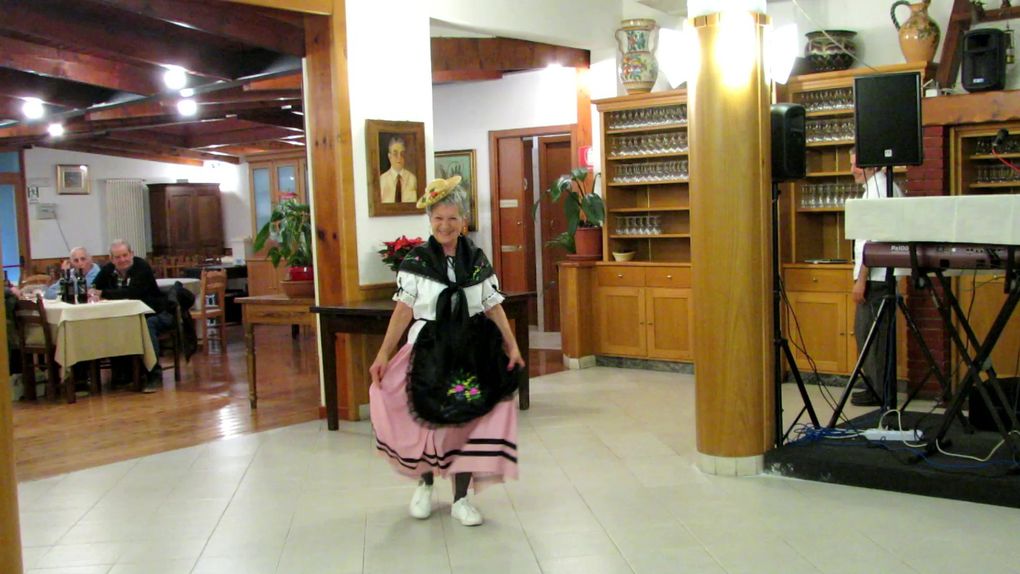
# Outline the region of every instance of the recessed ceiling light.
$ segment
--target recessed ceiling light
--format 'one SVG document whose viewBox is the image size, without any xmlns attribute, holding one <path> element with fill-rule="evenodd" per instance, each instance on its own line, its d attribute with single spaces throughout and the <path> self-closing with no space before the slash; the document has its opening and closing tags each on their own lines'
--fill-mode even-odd
<svg viewBox="0 0 1020 574">
<path fill-rule="evenodd" d="M 281 109 L 284 110 L 288 110 L 292 109 L 293 106 L 289 104 L 287 105 L 285 105 L 281 106 Z"/>
<path fill-rule="evenodd" d="M 168 66 L 166 71 L 163 76 L 163 80 L 166 87 L 172 90 L 179 90 L 183 88 L 187 85 L 187 76 L 185 70 L 178 66 Z"/>
<path fill-rule="evenodd" d="M 195 93 L 195 90 L 191 88 L 185 88 L 181 90 L 180 89 L 179 95 L 184 98 L 188 98 L 192 97 Z"/>
<path fill-rule="evenodd" d="M 38 119 L 44 116 L 45 112 L 42 101 L 37 98 L 27 98 L 26 97 L 21 109 L 24 116 L 28 119 Z"/>
<path fill-rule="evenodd" d="M 59 137 L 63 135 L 65 131 L 65 129 L 63 125 L 59 123 L 52 123 L 48 126 L 47 130 L 50 136 L 55 137 Z"/>
<path fill-rule="evenodd" d="M 180 114 L 184 116 L 194 116 L 197 112 L 197 103 L 192 99 L 183 99 L 177 102 L 177 108 Z"/>
</svg>

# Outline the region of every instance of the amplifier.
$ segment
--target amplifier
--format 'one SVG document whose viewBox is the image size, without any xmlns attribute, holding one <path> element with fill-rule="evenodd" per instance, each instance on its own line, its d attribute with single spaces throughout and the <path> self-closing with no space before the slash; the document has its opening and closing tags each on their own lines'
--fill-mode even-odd
<svg viewBox="0 0 1020 574">
<path fill-rule="evenodd" d="M 1008 248 L 1003 246 L 966 244 L 920 243 L 914 245 L 917 251 L 918 266 L 927 269 L 1004 269 L 1009 255 Z M 869 267 L 888 267 L 911 268 L 910 243 L 893 243 L 869 242 L 865 245 L 863 263 Z M 1013 248 L 1013 266 L 1020 269 L 1020 248 Z"/>
</svg>

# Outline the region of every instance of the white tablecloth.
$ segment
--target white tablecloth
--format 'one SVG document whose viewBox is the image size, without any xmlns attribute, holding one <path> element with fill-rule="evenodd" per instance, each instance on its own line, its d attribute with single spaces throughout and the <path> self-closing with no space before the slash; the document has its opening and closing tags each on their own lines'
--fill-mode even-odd
<svg viewBox="0 0 1020 574">
<path fill-rule="evenodd" d="M 146 315 L 154 312 L 139 300 L 120 300 L 76 305 L 67 304 L 59 301 L 44 301 L 47 319 L 54 331 L 55 353 L 57 363 L 62 366 L 65 375 L 71 366 L 79 362 L 109 357 L 128 355 L 142 355 L 145 367 L 150 370 L 157 361 L 147 326 Z"/>
<path fill-rule="evenodd" d="M 852 239 L 866 239 L 872 241 L 903 242 L 963 243 L 1001 245 L 1020 245 L 1020 195 L 983 195 L 979 196 L 951 196 L 848 200 L 845 205 L 846 225 L 846 237 Z"/>
</svg>

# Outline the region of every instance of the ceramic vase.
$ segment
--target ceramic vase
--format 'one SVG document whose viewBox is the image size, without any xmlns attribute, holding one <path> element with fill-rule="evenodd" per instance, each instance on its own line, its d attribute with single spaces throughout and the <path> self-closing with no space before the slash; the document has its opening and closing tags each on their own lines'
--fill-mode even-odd
<svg viewBox="0 0 1020 574">
<path fill-rule="evenodd" d="M 619 70 L 619 77 L 628 94 L 650 92 L 656 81 L 658 73 L 658 65 L 654 55 L 657 41 L 657 34 L 658 28 L 655 21 L 650 19 L 630 19 L 621 21 L 621 26 L 615 34 L 621 56 Z"/>
<path fill-rule="evenodd" d="M 890 12 L 892 20 L 898 31 L 901 50 L 907 62 L 932 62 L 940 39 L 940 30 L 937 24 L 928 14 L 928 7 L 931 0 L 915 3 L 911 3 L 905 0 L 898 0 L 892 4 Z M 896 16 L 896 8 L 900 6 L 908 6 L 911 11 L 910 16 L 904 23 L 900 24 Z"/>
<path fill-rule="evenodd" d="M 805 48 L 805 56 L 808 60 L 813 72 L 819 72 L 845 70 L 852 66 L 856 52 L 856 46 L 853 40 L 857 32 L 842 30 L 826 30 L 810 32 L 806 34 L 808 42 Z"/>
</svg>

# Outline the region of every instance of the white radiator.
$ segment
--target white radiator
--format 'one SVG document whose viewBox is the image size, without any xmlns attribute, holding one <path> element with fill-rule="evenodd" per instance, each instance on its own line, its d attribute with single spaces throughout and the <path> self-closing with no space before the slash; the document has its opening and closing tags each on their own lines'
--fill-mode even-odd
<svg viewBox="0 0 1020 574">
<path fill-rule="evenodd" d="M 132 246 L 136 255 L 144 257 L 148 250 L 146 238 L 146 224 L 145 199 L 146 187 L 141 179 L 106 179 L 106 225 L 108 242 L 118 239 L 124 239 Z"/>
</svg>

